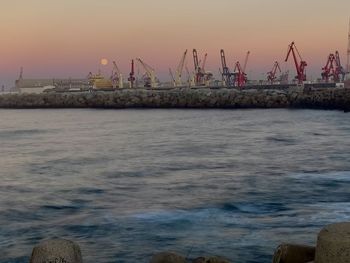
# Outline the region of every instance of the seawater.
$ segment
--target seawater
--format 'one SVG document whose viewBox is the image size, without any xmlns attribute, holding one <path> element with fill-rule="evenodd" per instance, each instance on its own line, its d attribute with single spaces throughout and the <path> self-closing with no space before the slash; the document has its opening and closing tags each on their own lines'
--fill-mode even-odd
<svg viewBox="0 0 350 263">
<path fill-rule="evenodd" d="M 33 246 L 46 239 L 55 237 L 68 238 L 80 244 L 85 262 L 148 262 L 154 252 L 172 250 L 191 258 L 203 255 L 221 255 L 235 262 L 270 262 L 275 247 L 283 241 L 313 245 L 316 241 L 316 235 L 323 226 L 330 223 L 350 220 L 350 115 L 339 111 L 291 110 L 120 110 L 63 109 L 59 110 L 0 110 L 0 262 L 28 262 Z"/>
</svg>

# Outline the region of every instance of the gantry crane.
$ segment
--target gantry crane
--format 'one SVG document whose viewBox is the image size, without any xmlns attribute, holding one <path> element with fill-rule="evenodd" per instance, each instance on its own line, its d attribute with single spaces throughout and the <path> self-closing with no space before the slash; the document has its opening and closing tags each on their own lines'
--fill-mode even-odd
<svg viewBox="0 0 350 263">
<path fill-rule="evenodd" d="M 290 53 L 292 53 L 296 70 L 297 72 L 297 76 L 295 77 L 298 81 L 298 84 L 302 84 L 304 80 L 305 82 L 306 80 L 306 69 L 305 69 L 307 65 L 306 61 L 302 60 L 302 58 L 297 48 L 296 47 L 294 42 L 293 42 L 289 45 L 287 55 L 285 61 L 287 63 Z M 296 51 L 299 57 L 300 61 L 299 63 L 295 52 Z"/>
<path fill-rule="evenodd" d="M 229 87 L 233 86 L 233 80 L 232 78 L 234 74 L 230 72 L 230 71 L 226 63 L 226 61 L 225 54 L 223 49 L 221 49 L 220 52 L 222 68 L 221 76 L 222 75 L 223 86 L 227 86 Z"/>
<path fill-rule="evenodd" d="M 147 87 L 151 87 L 153 88 L 157 86 L 155 72 L 155 70 L 150 66 L 144 62 L 139 58 L 137 58 L 137 60 L 141 65 L 144 69 L 145 70 L 144 81 L 144 86 Z"/>
<path fill-rule="evenodd" d="M 134 86 L 135 80 L 136 80 L 135 76 L 134 65 L 134 61 L 132 58 L 131 63 L 131 71 L 129 75 L 129 78 L 128 79 L 130 88 L 133 88 Z"/>
<path fill-rule="evenodd" d="M 112 83 L 113 87 L 114 88 L 118 87 L 119 88 L 123 88 L 123 78 L 121 73 L 115 61 L 113 61 L 113 68 L 111 78 Z"/>
<path fill-rule="evenodd" d="M 272 84 L 276 81 L 277 77 L 276 78 L 277 69 L 281 74 L 281 71 L 278 61 L 275 61 L 271 71 L 270 70 L 267 74 L 267 81 L 271 84 Z"/>
</svg>

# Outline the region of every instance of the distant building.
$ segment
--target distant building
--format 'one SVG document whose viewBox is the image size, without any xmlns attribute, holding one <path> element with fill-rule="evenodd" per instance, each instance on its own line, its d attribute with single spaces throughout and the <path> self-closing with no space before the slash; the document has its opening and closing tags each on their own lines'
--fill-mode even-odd
<svg viewBox="0 0 350 263">
<path fill-rule="evenodd" d="M 22 93 L 40 93 L 51 90 L 61 91 L 78 90 L 84 90 L 89 89 L 90 85 L 88 79 L 70 79 L 72 78 L 64 79 L 23 79 L 23 70 L 21 67 L 19 78 L 15 82 L 15 91 Z"/>
</svg>

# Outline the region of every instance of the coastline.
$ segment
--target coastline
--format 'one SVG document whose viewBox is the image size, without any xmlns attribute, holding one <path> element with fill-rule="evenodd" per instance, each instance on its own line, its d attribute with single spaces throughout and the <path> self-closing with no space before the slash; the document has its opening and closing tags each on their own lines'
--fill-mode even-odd
<svg viewBox="0 0 350 263">
<path fill-rule="evenodd" d="M 231 109 L 254 108 L 294 108 L 317 109 L 333 109 L 337 110 L 350 111 L 350 88 L 315 88 L 291 87 L 284 89 L 270 89 L 266 88 L 237 90 L 238 89 L 208 87 L 195 89 L 185 88 L 161 89 L 118 89 L 114 91 L 107 92 L 99 91 L 88 92 L 54 93 L 28 94 L 30 93 L 14 94 L 4 94 L 0 95 L 0 108 L 14 109 L 49 108 L 101 108 L 112 109 L 135 108 L 214 108 Z"/>
</svg>

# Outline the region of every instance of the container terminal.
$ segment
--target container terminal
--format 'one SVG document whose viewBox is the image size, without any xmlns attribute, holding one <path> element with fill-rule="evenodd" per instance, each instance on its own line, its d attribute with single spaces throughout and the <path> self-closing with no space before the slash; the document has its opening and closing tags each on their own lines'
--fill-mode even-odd
<svg viewBox="0 0 350 263">
<path fill-rule="evenodd" d="M 27 79 L 23 78 L 23 67 L 20 71 L 19 77 L 15 82 L 15 86 L 13 91 L 23 93 L 62 92 L 112 91 L 117 89 L 132 88 L 166 89 L 184 87 L 192 88 L 211 87 L 220 87 L 242 89 L 248 89 L 252 87 L 261 85 L 271 88 L 279 88 L 284 86 L 303 85 L 311 84 L 318 87 L 336 87 L 350 86 L 350 20 L 349 23 L 349 28 L 346 66 L 344 68 L 338 51 L 331 52 L 326 56 L 326 60 L 318 79 L 315 81 L 307 81 L 306 69 L 308 64 L 302 57 L 295 43 L 291 42 L 288 46 L 288 48 L 284 61 L 292 61 L 295 69 L 294 77 L 290 78 L 290 71 L 281 72 L 280 62 L 276 61 L 272 62 L 271 70 L 265 74 L 265 79 L 257 81 L 249 80 L 247 76 L 247 70 L 249 59 L 251 52 L 247 51 L 243 64 L 236 60 L 233 68 L 229 68 L 223 48 L 219 51 L 221 61 L 220 70 L 221 79 L 215 79 L 213 74 L 206 69 L 207 53 L 202 56 L 194 48 L 192 51 L 193 69 L 189 69 L 186 64 L 188 56 L 188 50 L 184 51 L 175 70 L 169 69 L 170 82 L 165 83 L 161 83 L 157 77 L 155 69 L 140 58 L 135 58 L 130 61 L 130 72 L 127 78 L 124 78 L 116 62 L 112 62 L 113 68 L 110 76 L 105 76 L 99 71 L 95 73 L 90 72 L 85 78 L 77 79 L 68 78 L 66 79 Z M 141 74 L 135 72 L 136 66 L 144 72 Z"/>
</svg>

